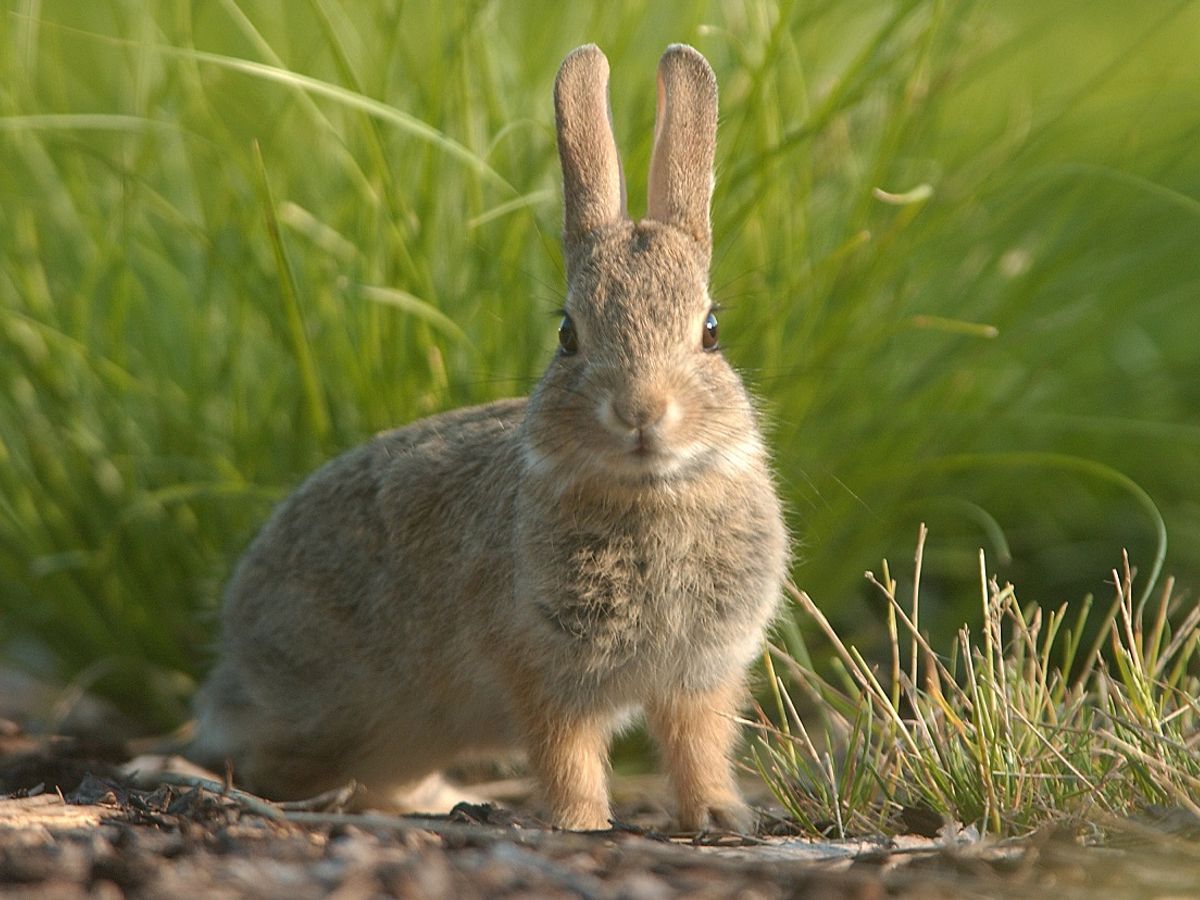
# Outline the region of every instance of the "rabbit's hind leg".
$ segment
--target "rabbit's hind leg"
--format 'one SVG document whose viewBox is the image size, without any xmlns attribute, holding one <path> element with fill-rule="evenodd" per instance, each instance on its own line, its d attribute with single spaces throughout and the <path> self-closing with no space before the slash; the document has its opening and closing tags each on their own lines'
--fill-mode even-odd
<svg viewBox="0 0 1200 900">
<path fill-rule="evenodd" d="M 194 738 L 183 754 L 188 758 L 222 777 L 227 771 L 238 786 L 273 800 L 305 799 L 344 784 L 349 777 L 342 767 L 349 747 L 333 728 L 314 738 L 309 729 L 301 730 L 290 727 L 278 717 L 254 703 L 236 678 L 224 678 L 220 669 L 196 697 L 197 721 Z"/>
</svg>

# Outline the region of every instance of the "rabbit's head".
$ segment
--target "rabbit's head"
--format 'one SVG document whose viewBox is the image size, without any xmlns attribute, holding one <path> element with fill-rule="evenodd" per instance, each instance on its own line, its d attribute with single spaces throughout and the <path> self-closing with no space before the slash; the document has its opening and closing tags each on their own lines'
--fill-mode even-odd
<svg viewBox="0 0 1200 900">
<path fill-rule="evenodd" d="M 564 242 L 568 289 L 559 335 L 560 347 L 532 398 L 526 429 L 526 456 L 532 470 L 568 474 L 574 479 L 606 479 L 614 485 L 694 478 L 715 468 L 731 472 L 760 465 L 762 449 L 749 400 L 739 378 L 722 356 L 715 309 L 707 288 L 711 243 L 710 207 L 717 118 L 717 86 L 711 67 L 697 51 L 681 44 L 669 47 L 659 63 L 657 112 L 646 218 L 634 223 L 626 213 L 623 177 L 612 129 L 607 96 L 608 62 L 599 49 L 590 44 L 574 51 L 562 64 L 555 86 L 557 132 L 563 173 L 565 217 Z"/>
</svg>

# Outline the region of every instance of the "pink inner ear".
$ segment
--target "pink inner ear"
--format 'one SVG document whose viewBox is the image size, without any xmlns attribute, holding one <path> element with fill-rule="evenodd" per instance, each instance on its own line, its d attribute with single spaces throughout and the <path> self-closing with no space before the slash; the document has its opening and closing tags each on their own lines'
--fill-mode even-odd
<svg viewBox="0 0 1200 900">
<path fill-rule="evenodd" d="M 665 171 L 658 171 L 664 160 L 659 160 L 660 156 L 669 152 L 664 143 L 670 138 L 666 137 L 668 113 L 668 92 L 660 65 L 656 78 L 656 112 L 650 166 L 648 176 L 647 207 L 646 216 L 661 221 L 669 221 L 669 209 L 665 196 L 667 176 Z"/>
<path fill-rule="evenodd" d="M 697 51 L 673 44 L 659 62 L 657 82 L 657 108 L 647 194 L 647 218 L 687 231 L 706 251 L 711 245 L 709 206 L 711 200 L 715 143 L 716 85 L 711 69 Z"/>
</svg>

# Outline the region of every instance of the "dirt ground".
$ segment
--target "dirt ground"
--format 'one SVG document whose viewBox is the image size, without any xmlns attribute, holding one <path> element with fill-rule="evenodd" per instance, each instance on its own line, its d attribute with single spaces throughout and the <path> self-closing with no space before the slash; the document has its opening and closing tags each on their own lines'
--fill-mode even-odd
<svg viewBox="0 0 1200 900">
<path fill-rule="evenodd" d="M 76 739 L 31 737 L 13 723 L 0 720 L 0 895 L 19 897 L 257 897 L 296 900 L 312 897 L 568 897 L 607 898 L 735 897 L 1094 897 L 1200 897 L 1200 840 L 1185 829 L 1174 836 L 1133 832 L 1123 846 L 1083 849 L 1075 836 L 1041 835 L 1010 845 L 957 839 L 948 847 L 938 839 L 919 836 L 844 842 L 803 835 L 666 835 L 655 829 L 667 821 L 651 806 L 618 808 L 637 827 L 592 834 L 557 833 L 529 817 L 489 805 L 462 805 L 449 816 L 416 818 L 338 812 L 339 796 L 288 808 L 226 790 L 218 784 L 136 782 L 121 768 L 130 756 L 123 745 Z"/>
</svg>

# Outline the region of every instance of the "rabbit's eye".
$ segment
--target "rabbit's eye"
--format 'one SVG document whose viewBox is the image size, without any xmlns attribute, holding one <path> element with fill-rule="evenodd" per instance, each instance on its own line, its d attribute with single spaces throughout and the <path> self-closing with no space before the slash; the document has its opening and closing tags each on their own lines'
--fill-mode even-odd
<svg viewBox="0 0 1200 900">
<path fill-rule="evenodd" d="M 709 351 L 717 349 L 718 345 L 718 321 L 714 311 L 710 311 L 704 323 L 704 330 L 702 338 L 702 345 L 704 350 Z"/>
<path fill-rule="evenodd" d="M 560 346 L 564 355 L 572 355 L 576 353 L 578 349 L 578 341 L 574 325 L 569 315 L 564 315 L 559 327 L 558 334 Z"/>
</svg>

